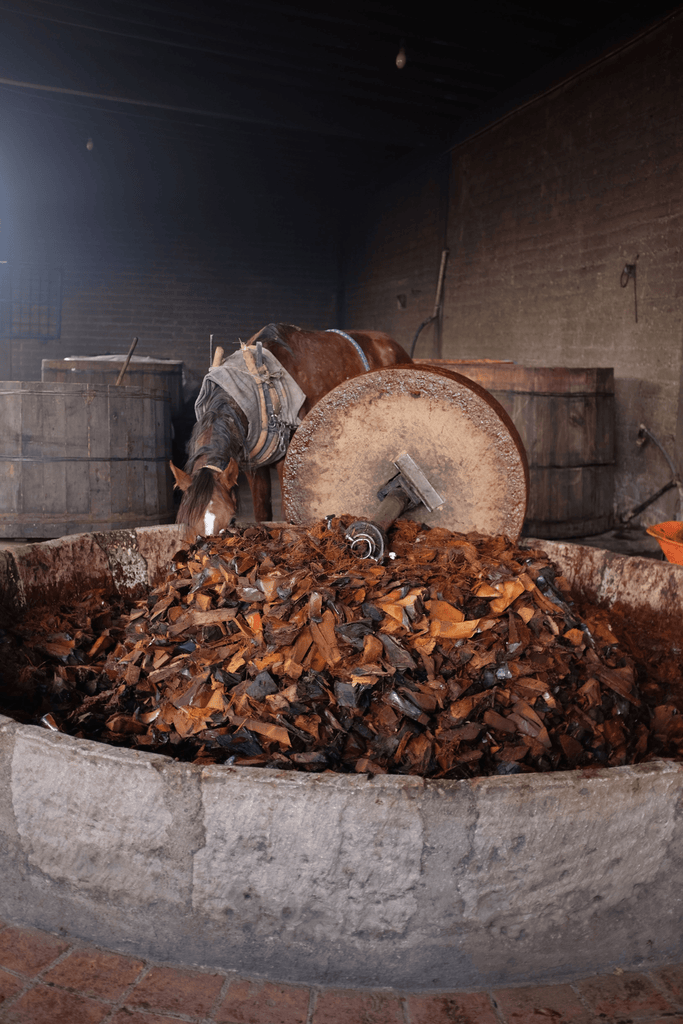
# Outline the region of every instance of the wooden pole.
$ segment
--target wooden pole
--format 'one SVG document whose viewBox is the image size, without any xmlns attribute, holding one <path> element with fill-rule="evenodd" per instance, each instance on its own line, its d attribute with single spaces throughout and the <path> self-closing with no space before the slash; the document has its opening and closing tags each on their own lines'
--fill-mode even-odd
<svg viewBox="0 0 683 1024">
<path fill-rule="evenodd" d="M 131 358 L 138 342 L 138 337 L 134 337 L 134 338 L 127 355 L 121 370 L 117 378 L 115 387 L 121 385 L 121 383 L 128 367 Z"/>
</svg>

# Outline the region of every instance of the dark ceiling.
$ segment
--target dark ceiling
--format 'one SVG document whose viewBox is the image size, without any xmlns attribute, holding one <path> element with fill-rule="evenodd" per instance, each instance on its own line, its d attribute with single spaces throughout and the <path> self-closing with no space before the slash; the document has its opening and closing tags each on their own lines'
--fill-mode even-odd
<svg viewBox="0 0 683 1024">
<path fill-rule="evenodd" d="M 271 0 L 231 0 L 225 3 L 112 0 L 105 6 L 98 0 L 0 0 L 0 95 L 4 109 L 40 119 L 59 120 L 88 135 L 93 118 L 132 119 L 181 138 L 200 133 L 210 140 L 230 138 L 236 131 L 274 140 L 274 158 L 285 135 L 291 147 L 317 140 L 333 158 L 385 160 L 448 145 L 663 17 L 675 6 L 662 0 L 598 0 L 565 4 L 478 0 L 465 4 L 349 2 L 334 5 L 317 2 L 276 3 Z M 405 46 L 405 68 L 395 66 L 399 47 Z"/>
</svg>

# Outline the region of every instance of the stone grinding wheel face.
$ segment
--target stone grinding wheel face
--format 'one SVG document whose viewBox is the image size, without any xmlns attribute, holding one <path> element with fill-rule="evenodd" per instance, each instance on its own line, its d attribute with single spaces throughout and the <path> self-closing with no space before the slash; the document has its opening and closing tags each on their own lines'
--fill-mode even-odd
<svg viewBox="0 0 683 1024">
<path fill-rule="evenodd" d="M 372 518 L 379 505 L 377 490 L 397 472 L 392 460 L 406 451 L 416 462 L 438 493 L 446 500 L 442 508 L 430 513 L 423 504 L 404 517 L 458 532 L 474 531 L 488 535 L 506 535 L 515 541 L 520 534 L 525 515 L 528 490 L 528 472 L 524 448 L 514 425 L 498 402 L 482 388 L 466 378 L 446 370 L 407 366 L 376 370 L 346 381 L 327 394 L 315 405 L 294 434 L 285 462 L 283 481 L 283 511 L 288 521 L 303 525 L 330 514 Z"/>
</svg>

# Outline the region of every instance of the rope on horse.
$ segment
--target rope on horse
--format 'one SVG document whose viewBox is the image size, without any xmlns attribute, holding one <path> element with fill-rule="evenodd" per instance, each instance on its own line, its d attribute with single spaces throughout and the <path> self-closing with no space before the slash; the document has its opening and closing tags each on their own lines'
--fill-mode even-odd
<svg viewBox="0 0 683 1024">
<path fill-rule="evenodd" d="M 365 371 L 370 371 L 370 366 L 365 354 L 358 342 L 345 332 L 339 329 L 327 329 L 324 333 L 335 333 L 345 338 L 353 345 L 361 359 Z"/>
</svg>

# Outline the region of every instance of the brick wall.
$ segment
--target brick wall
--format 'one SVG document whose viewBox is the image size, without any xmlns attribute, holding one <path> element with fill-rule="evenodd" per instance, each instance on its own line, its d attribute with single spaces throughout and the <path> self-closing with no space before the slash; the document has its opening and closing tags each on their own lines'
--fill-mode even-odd
<svg viewBox="0 0 683 1024">
<path fill-rule="evenodd" d="M 346 275 L 347 284 L 345 317 L 348 327 L 386 330 L 409 351 L 415 334 L 421 323 L 433 314 L 441 255 L 446 243 L 449 159 L 445 156 L 426 170 L 371 194 L 353 214 L 353 233 L 348 240 Z M 438 356 L 440 347 L 439 323 L 424 328 L 420 335 L 415 355 Z"/>
<path fill-rule="evenodd" d="M 0 245 L 0 259 L 61 267 L 63 276 L 62 328 L 60 338 L 50 341 L 27 338 L 0 341 L 0 376 L 4 379 L 40 379 L 41 359 L 127 351 L 133 336 L 139 336 L 137 354 L 181 359 L 199 381 L 205 372 L 209 355 L 209 335 L 214 333 L 214 344 L 234 345 L 271 321 L 291 322 L 307 327 L 338 326 L 339 251 L 336 209 L 307 177 L 304 160 L 274 160 L 267 141 L 236 136 L 211 147 L 199 136 L 184 141 L 152 135 L 150 140 L 140 128 L 128 129 L 123 138 L 103 124 L 91 153 L 82 139 L 50 137 L 50 145 L 39 149 L 37 121 L 32 132 L 20 132 L 13 161 L 8 160 Z"/>
<path fill-rule="evenodd" d="M 683 13 L 659 26 L 452 150 L 446 238 L 450 253 L 444 301 L 441 347 L 444 358 L 485 357 L 511 359 L 530 366 L 614 366 L 617 392 L 617 509 L 628 510 L 667 481 L 670 471 L 653 445 L 635 446 L 639 423 L 645 423 L 681 461 L 683 445 L 683 300 L 681 240 L 683 225 Z M 397 290 L 425 289 L 429 266 L 435 287 L 443 198 L 435 196 L 434 181 L 443 171 L 435 161 L 419 175 L 414 174 L 388 189 L 358 234 L 368 240 L 349 261 L 348 324 L 373 319 L 391 326 L 404 344 L 430 303 L 425 302 L 402 321 L 391 302 Z M 675 513 L 675 492 L 671 492 L 644 514 L 643 521 L 662 521 Z M 620 271 L 637 256 L 638 324 L 635 320 L 633 284 L 620 288 Z M 421 342 L 416 355 L 434 355 L 434 341 Z"/>
</svg>

